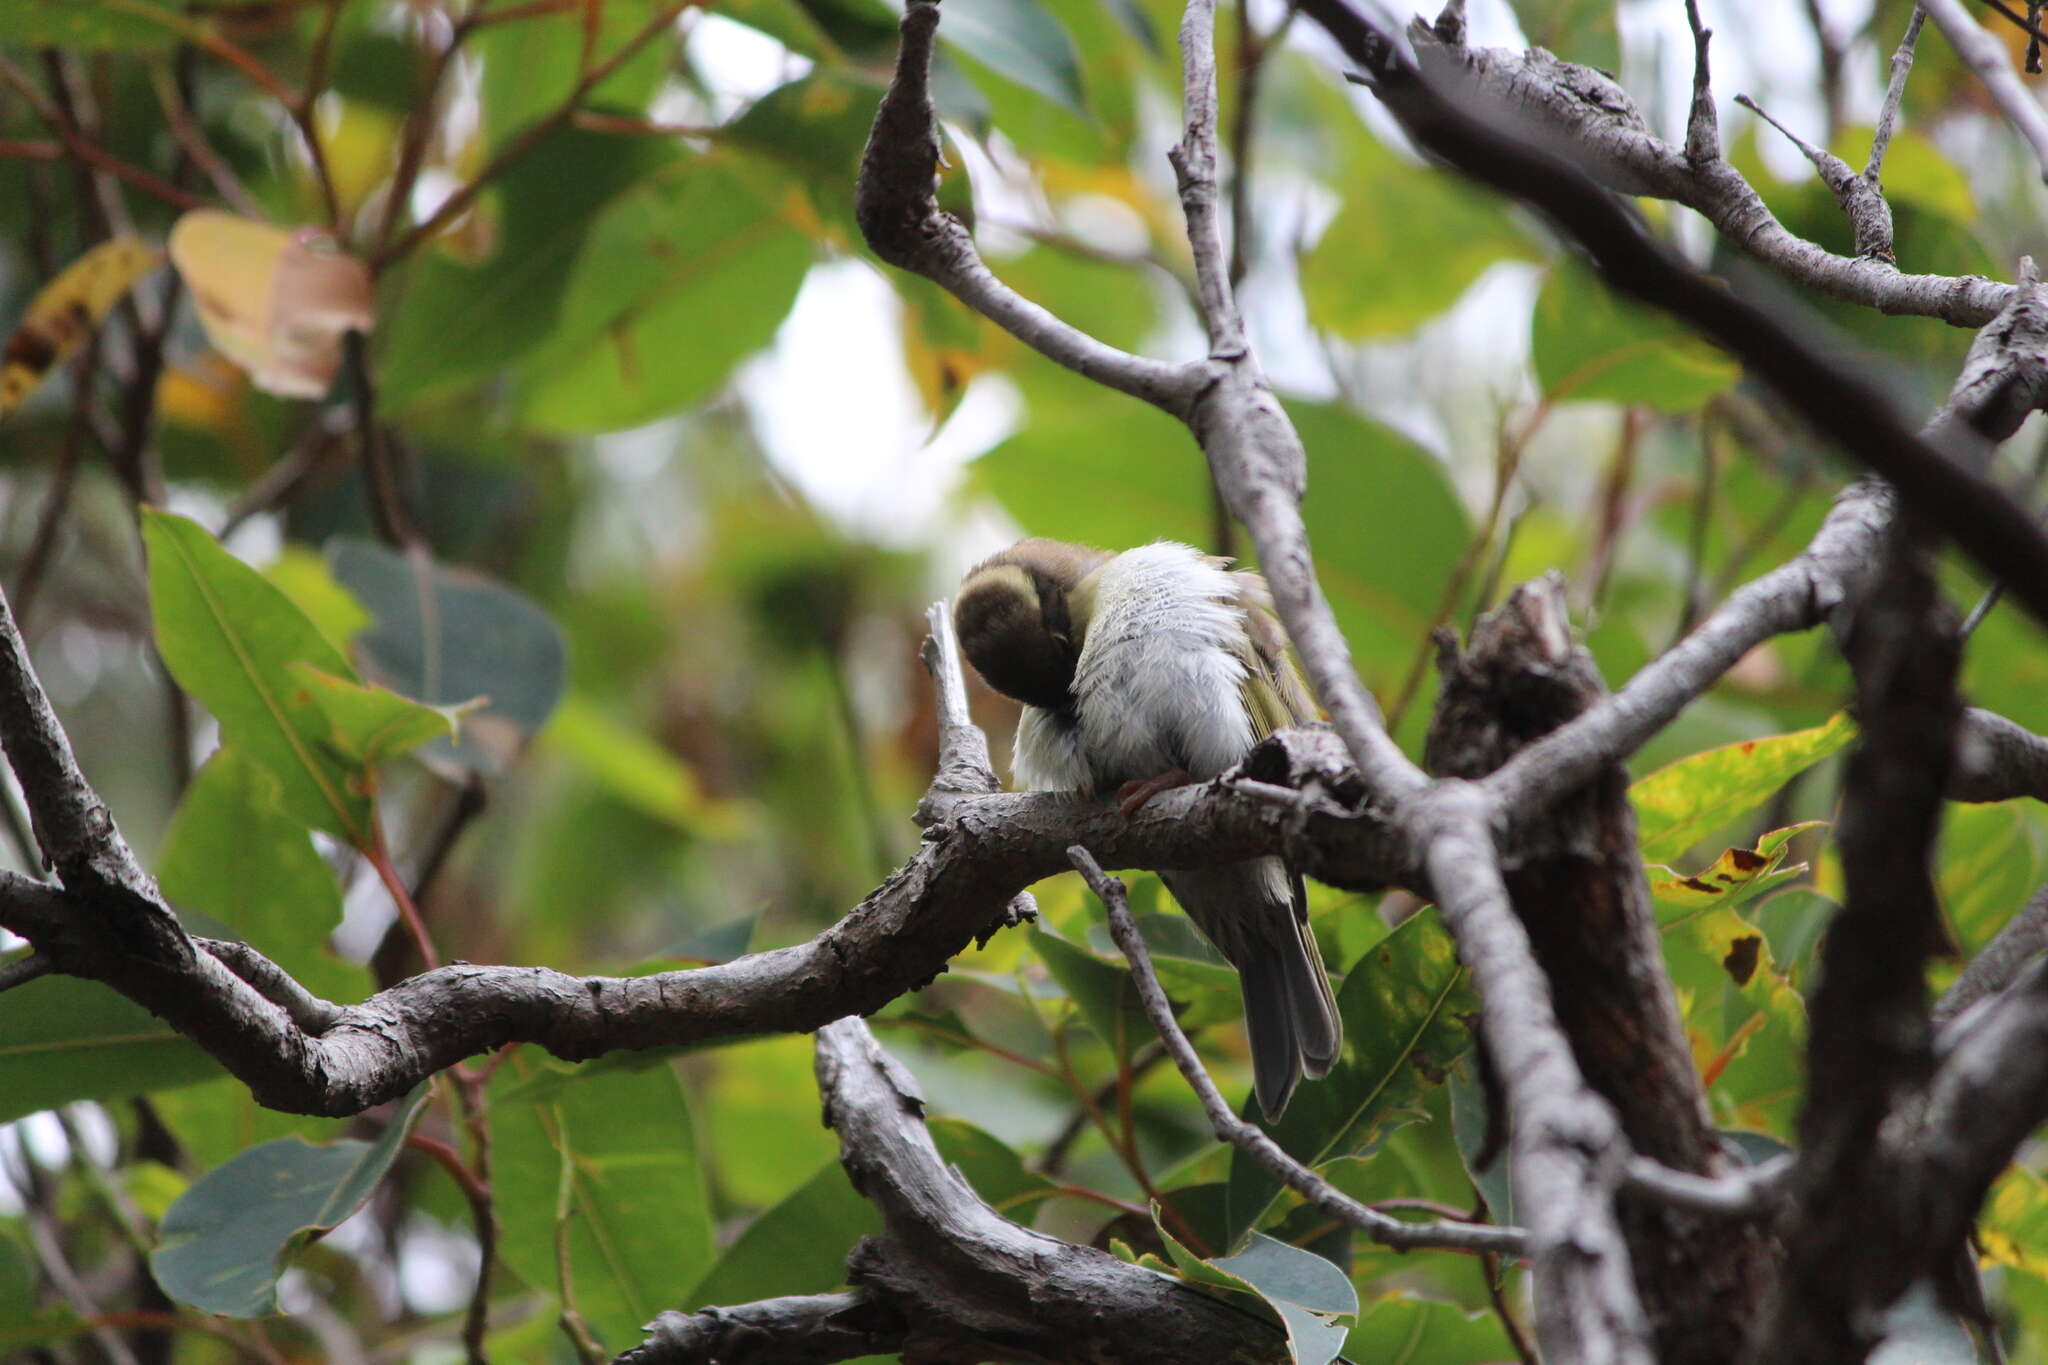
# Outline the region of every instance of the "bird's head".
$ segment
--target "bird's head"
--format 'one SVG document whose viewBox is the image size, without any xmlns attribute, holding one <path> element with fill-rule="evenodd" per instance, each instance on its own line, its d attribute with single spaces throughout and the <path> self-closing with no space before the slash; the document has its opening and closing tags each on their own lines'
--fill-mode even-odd
<svg viewBox="0 0 2048 1365">
<path fill-rule="evenodd" d="M 1031 537 L 974 566 L 965 577 L 954 603 L 954 618 L 962 649 L 990 687 L 1016 700 L 1048 710 L 1061 710 L 1072 702 L 1071 688 L 1089 614 L 1086 579 L 1113 556 L 1106 552 L 1068 543 Z"/>
</svg>

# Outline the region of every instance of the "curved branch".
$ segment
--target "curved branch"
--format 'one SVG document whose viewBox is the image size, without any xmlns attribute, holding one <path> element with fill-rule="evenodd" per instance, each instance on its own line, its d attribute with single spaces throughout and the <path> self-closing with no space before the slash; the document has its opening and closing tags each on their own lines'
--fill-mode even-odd
<svg viewBox="0 0 2048 1365">
<path fill-rule="evenodd" d="M 932 280 L 1039 352 L 1084 376 L 1182 417 L 1200 377 L 1196 370 L 1122 352 L 1071 326 L 1000 282 L 982 261 L 965 226 L 938 206 L 934 192 L 941 148 L 927 76 L 939 20 L 938 0 L 911 0 L 900 23 L 902 42 L 893 79 L 878 109 L 856 183 L 856 218 L 871 249 L 884 261 Z"/>
</svg>

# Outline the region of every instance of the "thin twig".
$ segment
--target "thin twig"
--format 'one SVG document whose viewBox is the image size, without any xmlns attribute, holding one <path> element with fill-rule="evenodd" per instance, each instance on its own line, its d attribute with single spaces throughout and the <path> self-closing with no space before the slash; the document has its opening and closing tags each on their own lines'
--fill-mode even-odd
<svg viewBox="0 0 2048 1365">
<path fill-rule="evenodd" d="M 1925 8 L 1915 5 L 1905 32 L 1891 60 L 1888 86 L 1873 136 L 1870 152 L 1863 174 L 1873 185 L 1880 184 L 1882 165 L 1895 129 L 1903 98 L 1906 81 L 1913 64 L 1918 39 L 1926 17 Z"/>
<path fill-rule="evenodd" d="M 207 201 L 119 158 L 81 133 L 22 71 L 4 56 L 0 56 L 0 80 L 15 90 L 63 145 L 72 158 L 91 168 L 114 176 L 180 210 L 204 207 Z"/>
<path fill-rule="evenodd" d="M 187 104 L 174 75 L 161 61 L 152 61 L 149 66 L 152 85 L 167 123 L 180 147 L 229 205 L 244 216 L 261 221 L 268 215 L 223 157 L 211 146 Z"/>
<path fill-rule="evenodd" d="M 585 71 L 559 107 L 531 124 L 485 164 L 475 176 L 447 197 L 434 213 L 393 242 L 381 245 L 369 256 L 369 266 L 374 274 L 407 255 L 468 209 L 485 187 L 512 165 L 522 159 L 569 120 L 591 92 L 650 41 L 672 27 L 677 17 L 699 0 L 670 0 L 639 30 L 608 57 Z"/>
<path fill-rule="evenodd" d="M 1761 1163 L 1720 1177 L 1707 1177 L 1672 1168 L 1643 1155 L 1634 1156 L 1625 1168 L 1628 1187 L 1674 1205 L 1702 1213 L 1734 1218 L 1770 1216 L 1785 1198 L 1796 1161 L 1790 1154 L 1781 1154 Z"/>
<path fill-rule="evenodd" d="M 1068 850 L 1069 859 L 1105 905 L 1112 935 L 1128 961 L 1140 1003 L 1191 1089 L 1196 1093 L 1217 1137 L 1243 1150 L 1318 1208 L 1386 1246 L 1407 1249 L 1425 1247 L 1474 1253 L 1491 1252 L 1519 1257 L 1526 1248 L 1526 1235 L 1517 1228 L 1441 1221 L 1413 1223 L 1383 1214 L 1347 1196 L 1285 1152 L 1267 1133 L 1238 1116 L 1211 1080 L 1174 1015 L 1172 1006 L 1159 982 L 1121 880 L 1106 874 L 1087 849 L 1077 844 Z"/>
</svg>

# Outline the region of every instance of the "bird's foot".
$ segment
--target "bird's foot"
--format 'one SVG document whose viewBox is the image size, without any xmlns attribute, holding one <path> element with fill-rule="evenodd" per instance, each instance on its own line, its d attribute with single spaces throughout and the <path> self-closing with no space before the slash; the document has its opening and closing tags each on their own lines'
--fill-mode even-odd
<svg viewBox="0 0 2048 1365">
<path fill-rule="evenodd" d="M 1117 791 L 1119 815 L 1126 820 L 1134 818 L 1151 799 L 1167 791 L 1192 783 L 1195 779 L 1186 770 L 1177 768 L 1151 778 L 1127 782 Z"/>
</svg>

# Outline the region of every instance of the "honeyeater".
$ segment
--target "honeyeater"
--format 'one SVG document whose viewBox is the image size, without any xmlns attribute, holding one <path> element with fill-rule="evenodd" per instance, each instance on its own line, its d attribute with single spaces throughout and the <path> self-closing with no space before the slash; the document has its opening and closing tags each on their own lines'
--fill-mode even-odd
<svg viewBox="0 0 2048 1365">
<path fill-rule="evenodd" d="M 1127 817 L 1161 790 L 1218 776 L 1273 730 L 1313 719 L 1314 711 L 1289 657 L 1262 580 L 1183 544 L 1162 541 L 1117 553 L 1037 538 L 1021 541 L 969 570 L 955 599 L 954 618 L 963 651 L 991 688 L 1024 704 L 1014 747 L 1013 774 L 1026 789 L 1092 794 L 1119 790 Z M 1302 880 L 1278 856 L 1219 866 L 1158 872 L 1171 894 L 1239 973 L 1257 1097 L 1269 1121 L 1279 1118 L 1301 1076 L 1322 1077 L 1338 1059 L 1343 1035 L 1332 992 L 1306 916 Z"/>
</svg>

